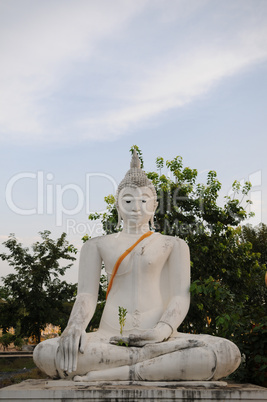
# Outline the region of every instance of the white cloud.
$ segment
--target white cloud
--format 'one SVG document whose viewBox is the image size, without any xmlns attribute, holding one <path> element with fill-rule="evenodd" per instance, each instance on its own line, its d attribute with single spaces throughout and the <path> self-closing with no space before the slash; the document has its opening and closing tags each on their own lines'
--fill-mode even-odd
<svg viewBox="0 0 267 402">
<path fill-rule="evenodd" d="M 87 139 L 108 140 L 110 133 L 114 139 L 154 117 L 168 110 L 181 107 L 206 93 L 220 81 L 258 63 L 267 59 L 267 28 L 263 27 L 253 32 L 244 33 L 231 43 L 217 49 L 216 46 L 192 50 L 181 58 L 162 60 L 161 64 L 151 68 L 151 73 L 141 81 L 137 82 L 132 93 L 126 95 L 126 104 L 120 107 L 94 118 L 85 119 L 80 122 L 83 131 L 92 134 L 87 134 Z"/>
<path fill-rule="evenodd" d="M 40 136 L 44 135 L 44 117 L 45 111 L 40 101 L 45 98 L 49 98 L 61 81 L 68 67 L 68 63 L 88 60 L 91 54 L 102 39 L 120 30 L 129 18 L 141 11 L 147 1 L 128 1 L 116 0 L 111 2 L 106 0 L 94 1 L 56 1 L 50 2 L 12 1 L 2 7 L 1 36 L 0 92 L 0 124 L 1 134 L 5 139 L 7 132 L 16 137 L 23 133 L 24 139 L 30 138 L 34 135 Z M 5 14 L 11 18 L 4 19 Z"/>
<path fill-rule="evenodd" d="M 266 17 L 259 7 L 255 9 L 253 1 L 240 8 L 244 3 L 222 3 L 205 0 L 197 2 L 181 0 L 166 7 L 166 1 L 91 1 L 80 1 L 24 2 L 32 6 L 26 11 L 19 7 L 22 16 L 13 17 L 13 27 L 8 20 L 1 27 L 3 42 L 1 52 L 4 56 L 0 68 L 1 86 L 0 115 L 0 130 L 4 139 L 7 133 L 15 139 L 22 135 L 25 140 L 60 141 L 72 138 L 75 131 L 76 140 L 100 140 L 115 139 L 142 125 L 157 121 L 163 112 L 180 107 L 204 95 L 220 81 L 260 62 L 267 59 L 267 40 Z M 88 95 L 80 112 L 67 109 L 64 89 L 68 88 L 73 79 L 82 72 Z M 138 34 L 144 25 L 146 38 Z M 77 97 L 83 98 L 85 94 L 77 89 Z M 63 114 L 56 118 L 62 122 L 55 124 L 56 112 Z M 11 1 L 11 8 L 22 3 Z M 162 37 L 163 45 L 159 46 L 157 42 Z M 87 88 L 87 81 L 91 82 L 91 87 Z M 109 50 L 110 44 L 115 49 Z M 90 69 L 94 64 L 93 73 Z"/>
</svg>

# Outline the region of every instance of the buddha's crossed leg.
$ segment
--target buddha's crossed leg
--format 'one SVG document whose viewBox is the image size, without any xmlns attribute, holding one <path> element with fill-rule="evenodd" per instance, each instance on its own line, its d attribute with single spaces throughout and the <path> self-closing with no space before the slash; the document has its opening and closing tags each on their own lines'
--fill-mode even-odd
<svg viewBox="0 0 267 402">
<path fill-rule="evenodd" d="M 222 378 L 235 370 L 239 366 L 240 358 L 238 350 L 234 344 L 221 338 L 204 335 L 187 335 L 179 334 L 165 342 L 146 345 L 140 348 L 136 347 L 123 347 L 110 344 L 108 339 L 100 338 L 89 333 L 84 354 L 79 353 L 77 372 L 69 374 L 59 369 L 58 343 L 57 339 L 42 342 L 43 352 L 52 356 L 48 366 L 50 371 L 43 369 L 49 376 L 73 379 L 77 381 L 118 380 L 145 380 L 149 381 L 172 380 L 205 380 Z M 233 364 L 228 364 L 229 359 Z"/>
<path fill-rule="evenodd" d="M 166 342 L 146 345 L 141 348 L 122 348 L 128 349 L 129 353 L 130 363 L 123 365 L 94 370 L 90 370 L 85 376 L 75 376 L 74 381 L 99 381 L 104 380 L 108 381 L 125 380 L 165 381 L 194 380 L 206 380 L 223 378 L 235 370 L 240 365 L 240 353 L 237 347 L 231 342 L 222 338 L 205 335 L 191 335 L 177 334 L 177 336 L 172 338 Z"/>
</svg>

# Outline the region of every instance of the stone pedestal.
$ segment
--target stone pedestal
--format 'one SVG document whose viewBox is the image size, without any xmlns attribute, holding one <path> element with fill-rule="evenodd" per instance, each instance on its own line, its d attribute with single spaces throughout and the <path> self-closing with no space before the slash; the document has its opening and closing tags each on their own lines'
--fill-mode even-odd
<svg viewBox="0 0 267 402">
<path fill-rule="evenodd" d="M 267 388 L 257 386 L 249 384 L 228 384 L 222 381 L 212 382 L 109 382 L 87 383 L 77 383 L 61 380 L 28 380 L 19 384 L 7 387 L 0 390 L 0 401 L 5 402 L 28 402 L 51 401 L 55 402 L 94 401 L 114 401 L 118 402 L 131 401 L 181 401 L 192 402 L 197 401 L 201 402 L 214 401 L 237 401 L 266 402 L 267 398 Z"/>
</svg>

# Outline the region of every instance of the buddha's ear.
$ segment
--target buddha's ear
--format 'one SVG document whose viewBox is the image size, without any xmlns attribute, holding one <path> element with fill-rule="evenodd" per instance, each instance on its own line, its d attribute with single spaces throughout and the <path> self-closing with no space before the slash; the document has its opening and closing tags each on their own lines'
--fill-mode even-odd
<svg viewBox="0 0 267 402">
<path fill-rule="evenodd" d="M 156 210 L 158 206 L 158 202 L 156 201 L 153 213 L 151 216 L 150 220 L 149 221 L 152 229 L 155 229 L 154 224 L 154 217 Z"/>
<path fill-rule="evenodd" d="M 155 229 L 154 224 L 154 214 L 153 214 L 150 219 L 149 221 L 151 228 L 151 229 Z"/>
<path fill-rule="evenodd" d="M 116 229 L 119 229 L 120 228 L 121 220 L 122 220 L 121 217 L 118 205 L 117 207 L 118 216 L 118 220 L 117 224 Z"/>
</svg>

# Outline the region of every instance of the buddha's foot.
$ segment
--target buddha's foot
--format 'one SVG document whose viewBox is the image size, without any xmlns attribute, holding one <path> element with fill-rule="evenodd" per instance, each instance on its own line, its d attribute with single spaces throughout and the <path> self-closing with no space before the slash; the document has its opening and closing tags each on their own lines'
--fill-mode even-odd
<svg viewBox="0 0 267 402">
<path fill-rule="evenodd" d="M 86 374 L 88 375 L 82 376 L 76 376 L 72 379 L 76 382 L 86 382 L 90 381 L 90 377 L 89 374 L 91 373 Z"/>
<path fill-rule="evenodd" d="M 81 376 L 76 376 L 72 379 L 77 382 L 81 382 L 102 381 L 124 381 L 129 380 L 129 366 L 120 366 L 122 367 L 118 367 L 107 369 L 96 371 L 91 371 L 86 374 L 87 375 Z"/>
<path fill-rule="evenodd" d="M 202 347 L 206 346 L 204 342 L 200 340 L 190 339 L 178 338 L 174 338 L 166 342 L 156 343 L 152 344 L 148 344 L 138 350 L 139 353 L 137 362 L 141 362 L 147 360 L 158 357 L 162 355 L 169 354 L 180 350 L 192 348 Z"/>
</svg>

